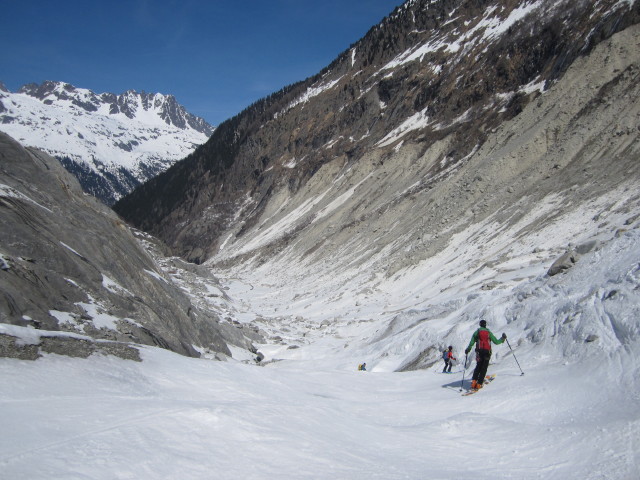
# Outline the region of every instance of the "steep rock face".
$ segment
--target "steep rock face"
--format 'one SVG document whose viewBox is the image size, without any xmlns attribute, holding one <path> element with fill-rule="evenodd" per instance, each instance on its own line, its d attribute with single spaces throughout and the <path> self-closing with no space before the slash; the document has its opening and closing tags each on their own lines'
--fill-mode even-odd
<svg viewBox="0 0 640 480">
<path fill-rule="evenodd" d="M 478 194 L 488 191 L 491 168 L 486 141 L 500 127 L 520 115 L 531 102 L 544 102 L 546 93 L 578 58 L 589 55 L 597 44 L 640 20 L 640 7 L 636 2 L 539 0 L 535 1 L 411 0 L 400 7 L 318 75 L 273 94 L 220 126 L 206 145 L 114 206 L 126 220 L 163 238 L 178 254 L 200 263 L 215 255 L 218 262 L 270 256 L 289 245 L 305 246 L 304 257 L 360 235 L 373 235 L 373 251 L 380 252 L 384 243 L 399 236 L 393 221 L 405 218 L 420 222 L 421 257 L 439 246 L 459 222 L 501 207 Z M 512 181 L 510 199 L 526 196 L 532 183 Z M 565 175 L 564 181 L 576 178 L 562 167 L 579 164 L 566 157 L 553 173 Z M 450 204 L 452 195 L 467 192 L 468 203 Z M 546 132 L 551 149 L 561 131 Z M 519 173 L 536 168 L 537 158 L 531 158 Z M 471 169 L 472 160 L 486 164 L 485 171 Z M 583 101 L 598 104 L 598 92 Z M 350 198 L 348 210 L 336 207 Z M 414 249 L 406 238 L 404 248 Z"/>
<path fill-rule="evenodd" d="M 97 94 L 89 90 L 75 87 L 67 83 L 47 81 L 41 84 L 24 85 L 16 94 L 0 88 L 0 129 L 25 145 L 38 148 L 56 157 L 80 182 L 84 190 L 110 205 L 145 181 L 163 171 L 176 161 L 192 152 L 197 146 L 205 142 L 214 129 L 202 119 L 189 113 L 170 95 L 130 91 L 117 95 L 109 93 Z"/>
<path fill-rule="evenodd" d="M 0 291 L 0 355 L 34 359 L 42 351 L 84 356 L 96 351 L 133 358 L 137 356 L 127 345 L 134 343 L 157 345 L 186 355 L 199 356 L 198 349 L 230 354 L 227 343 L 248 347 L 248 341 L 234 328 L 220 324 L 218 317 L 194 306 L 183 292 L 170 281 L 129 230 L 112 211 L 92 197 L 84 194 L 76 180 L 68 174 L 56 160 L 40 151 L 24 148 L 8 136 L 0 134 Z"/>
<path fill-rule="evenodd" d="M 485 142 L 463 161 L 448 165 L 449 137 L 424 149 L 411 143 L 400 146 L 392 155 L 369 155 L 363 162 L 334 161 L 325 165 L 293 195 L 285 190 L 273 196 L 255 226 L 237 225 L 235 232 L 244 234 L 225 238 L 221 250 L 206 263 L 216 267 L 231 267 L 251 278 L 252 274 L 266 279 L 294 304 L 323 291 L 331 311 L 379 301 L 382 311 L 392 312 L 420 292 L 420 285 L 432 292 L 439 285 L 473 284 L 486 289 L 496 288 L 495 284 L 483 285 L 484 279 L 531 262 L 551 264 L 572 244 L 587 242 L 594 236 L 609 236 L 637 220 L 640 204 L 640 29 L 636 24 L 597 46 L 589 55 L 576 60 L 561 79 L 514 118 L 489 133 Z M 562 219 L 574 217 L 565 226 Z"/>
</svg>

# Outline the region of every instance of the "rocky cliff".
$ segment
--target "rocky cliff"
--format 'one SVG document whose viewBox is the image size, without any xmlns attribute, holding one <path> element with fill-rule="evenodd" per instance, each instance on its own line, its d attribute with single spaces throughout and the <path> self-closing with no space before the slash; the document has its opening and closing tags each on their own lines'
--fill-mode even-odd
<svg viewBox="0 0 640 480">
<path fill-rule="evenodd" d="M 230 355 L 228 343 L 251 349 L 250 343 L 239 330 L 227 324 L 209 310 L 199 308 L 175 285 L 145 248 L 142 242 L 162 248 L 152 238 L 133 232 L 108 208 L 92 197 L 83 193 L 78 183 L 54 158 L 34 149 L 26 149 L 6 135 L 0 134 L 0 312 L 0 355 L 32 359 L 46 352 L 85 357 L 96 352 L 119 355 L 125 358 L 138 359 L 134 344 L 155 345 L 195 357 L 207 351 Z"/>
</svg>

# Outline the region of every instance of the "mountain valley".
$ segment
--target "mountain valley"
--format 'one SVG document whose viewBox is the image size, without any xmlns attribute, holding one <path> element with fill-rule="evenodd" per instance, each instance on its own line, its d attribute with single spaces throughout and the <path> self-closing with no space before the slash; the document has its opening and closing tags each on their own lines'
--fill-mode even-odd
<svg viewBox="0 0 640 480">
<path fill-rule="evenodd" d="M 108 207 L 87 194 L 53 157 L 0 133 L 0 358 L 0 376 L 9 387 L 0 397 L 2 421 L 13 434 L 0 441 L 0 463 L 7 474 L 88 478 L 219 478 L 358 479 L 478 478 L 633 479 L 640 474 L 639 370 L 640 366 L 640 3 L 634 0 L 408 0 L 317 75 L 274 93 L 218 126 L 201 146 Z M 509 341 L 493 347 L 490 369 L 497 379 L 470 398 L 459 395 L 469 388 L 475 355 L 464 353 L 481 319 Z M 452 375 L 442 373 L 442 350 L 452 345 L 457 364 Z"/>
</svg>

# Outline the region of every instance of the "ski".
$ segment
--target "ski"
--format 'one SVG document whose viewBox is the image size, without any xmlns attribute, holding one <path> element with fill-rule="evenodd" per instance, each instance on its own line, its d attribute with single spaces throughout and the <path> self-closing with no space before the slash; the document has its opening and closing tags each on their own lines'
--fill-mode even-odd
<svg viewBox="0 0 640 480">
<path fill-rule="evenodd" d="M 496 375 L 495 374 L 493 375 L 489 375 L 485 377 L 485 381 L 483 383 L 483 388 L 494 380 Z M 462 396 L 467 396 L 476 393 L 482 389 L 478 389 L 480 390 L 469 390 L 463 393 L 462 392 Z"/>
</svg>

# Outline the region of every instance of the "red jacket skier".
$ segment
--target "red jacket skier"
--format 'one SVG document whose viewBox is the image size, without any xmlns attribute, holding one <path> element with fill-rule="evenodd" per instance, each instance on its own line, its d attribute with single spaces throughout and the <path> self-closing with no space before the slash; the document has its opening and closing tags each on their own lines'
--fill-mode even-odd
<svg viewBox="0 0 640 480">
<path fill-rule="evenodd" d="M 482 387 L 486 374 L 488 368 L 491 355 L 491 343 L 500 344 L 506 340 L 506 334 L 503 333 L 500 339 L 496 339 L 492 332 L 486 328 L 486 320 L 481 320 L 479 329 L 475 331 L 467 348 L 465 354 L 469 353 L 475 342 L 476 346 L 476 366 L 472 378 L 471 390 L 476 390 Z"/>
</svg>

